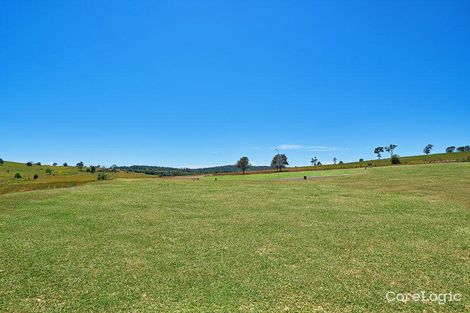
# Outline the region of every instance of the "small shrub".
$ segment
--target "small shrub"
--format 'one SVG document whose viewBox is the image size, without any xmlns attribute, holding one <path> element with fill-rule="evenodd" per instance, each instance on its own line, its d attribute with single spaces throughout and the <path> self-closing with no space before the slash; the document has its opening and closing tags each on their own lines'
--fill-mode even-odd
<svg viewBox="0 0 470 313">
<path fill-rule="evenodd" d="M 38 177 L 39 177 L 36 173 L 33 177 L 34 180 L 38 179 Z"/>
<path fill-rule="evenodd" d="M 95 173 L 96 171 L 96 167 L 92 165 L 91 167 L 90 165 L 90 171 L 91 173 Z"/>
<path fill-rule="evenodd" d="M 21 179 L 22 177 L 20 173 L 16 173 L 14 176 L 15 179 Z"/>
<path fill-rule="evenodd" d="M 107 180 L 108 178 L 108 177 L 106 173 L 100 172 L 102 173 L 98 173 L 97 178 L 97 180 Z"/>
<path fill-rule="evenodd" d="M 46 174 L 52 175 L 51 174 L 53 173 L 52 169 L 48 168 L 45 170 Z"/>
<path fill-rule="evenodd" d="M 32 166 L 33 164 L 33 162 L 29 161 L 31 162 L 27 162 L 26 165 L 28 166 Z"/>
<path fill-rule="evenodd" d="M 398 155 L 394 154 L 393 154 L 391 158 L 391 164 L 396 165 L 396 164 L 400 164 L 400 160 Z"/>
</svg>

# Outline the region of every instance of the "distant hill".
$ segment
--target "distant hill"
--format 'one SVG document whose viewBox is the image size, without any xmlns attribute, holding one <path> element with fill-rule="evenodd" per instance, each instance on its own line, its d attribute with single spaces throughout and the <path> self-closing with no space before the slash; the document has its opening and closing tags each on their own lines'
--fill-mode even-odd
<svg viewBox="0 0 470 313">
<path fill-rule="evenodd" d="M 129 172 L 142 173 L 149 175 L 168 176 L 195 175 L 211 174 L 226 173 L 236 173 L 242 171 L 234 165 L 227 165 L 195 169 L 185 168 L 164 167 L 160 166 L 136 165 L 130 166 L 121 166 L 117 168 L 121 171 L 125 171 Z M 247 169 L 247 172 L 252 171 L 257 171 L 268 170 L 272 168 L 268 166 L 252 166 Z"/>
<path fill-rule="evenodd" d="M 155 166 L 139 165 L 123 166 L 118 167 L 119 170 L 134 173 L 141 173 L 149 175 L 166 176 L 202 175 L 215 174 L 241 174 L 241 170 L 234 165 L 227 165 L 203 168 L 190 169 L 188 168 L 179 168 Z M 410 156 L 406 156 L 400 157 L 401 164 L 418 164 L 431 163 L 454 162 L 464 162 L 470 160 L 470 152 L 443 153 L 426 155 Z M 318 170 L 339 169 L 378 166 L 391 166 L 390 159 L 385 157 L 379 160 L 366 160 L 358 162 L 350 162 L 336 165 L 332 164 L 316 166 L 286 167 L 283 171 L 299 171 Z M 274 169 L 268 166 L 252 166 L 247 169 L 247 174 L 274 172 Z"/>
</svg>

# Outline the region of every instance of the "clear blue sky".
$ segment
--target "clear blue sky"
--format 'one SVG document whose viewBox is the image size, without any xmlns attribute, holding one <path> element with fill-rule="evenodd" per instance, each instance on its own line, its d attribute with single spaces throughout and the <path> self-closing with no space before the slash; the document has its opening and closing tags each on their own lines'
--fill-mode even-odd
<svg viewBox="0 0 470 313">
<path fill-rule="evenodd" d="M 255 165 L 268 164 L 277 147 L 281 147 L 293 165 L 305 165 L 315 155 L 324 163 L 329 163 L 334 156 L 345 161 L 374 157 L 372 150 L 377 145 L 398 144 L 397 153 L 401 155 L 419 154 L 425 144 L 434 143 L 436 153 L 449 145 L 470 145 L 470 2 L 453 0 L 389 1 L 121 1 L 52 1 L 4 1 L 0 10 L 0 156 L 6 160 L 74 163 L 81 160 L 88 164 L 140 164 L 194 167 L 234 163 L 240 156 L 247 155 Z"/>
</svg>

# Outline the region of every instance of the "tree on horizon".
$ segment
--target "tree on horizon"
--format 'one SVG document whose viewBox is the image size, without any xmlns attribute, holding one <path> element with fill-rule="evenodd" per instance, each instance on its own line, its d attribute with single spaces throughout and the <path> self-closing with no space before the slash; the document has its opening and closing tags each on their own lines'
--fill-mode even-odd
<svg viewBox="0 0 470 313">
<path fill-rule="evenodd" d="M 445 153 L 453 153 L 455 151 L 456 147 L 454 146 L 450 146 L 448 147 L 447 147 L 445 151 L 447 152 Z"/>
<path fill-rule="evenodd" d="M 282 168 L 285 168 L 287 164 L 288 165 L 289 165 L 287 156 L 284 154 L 276 154 L 273 158 L 271 163 L 271 167 L 276 168 L 277 172 L 282 171 Z"/>
<path fill-rule="evenodd" d="M 315 157 L 311 159 L 311 163 L 314 167 L 315 166 L 318 164 L 318 159 L 315 155 Z"/>
<path fill-rule="evenodd" d="M 424 153 L 427 155 L 429 155 L 431 152 L 433 148 L 433 145 L 431 144 L 429 144 L 425 146 L 423 150 L 423 154 Z"/>
<path fill-rule="evenodd" d="M 380 160 L 382 155 L 380 154 L 384 152 L 384 147 L 378 146 L 380 147 L 376 147 L 374 150 L 374 153 L 377 154 L 378 159 Z"/>
<path fill-rule="evenodd" d="M 385 150 L 390 153 L 391 158 L 394 154 L 394 151 L 396 147 L 397 149 L 397 145 L 395 144 L 390 144 L 390 145 L 385 147 Z"/>
<path fill-rule="evenodd" d="M 237 162 L 236 166 L 242 170 L 244 176 L 246 170 L 250 165 L 248 157 L 244 156 L 243 155 Z"/>
</svg>

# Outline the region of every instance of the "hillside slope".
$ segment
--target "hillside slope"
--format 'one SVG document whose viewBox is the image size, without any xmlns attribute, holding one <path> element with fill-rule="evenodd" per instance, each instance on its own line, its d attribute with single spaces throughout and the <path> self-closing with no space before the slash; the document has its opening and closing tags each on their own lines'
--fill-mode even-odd
<svg viewBox="0 0 470 313">
<path fill-rule="evenodd" d="M 70 187 L 90 182 L 96 181 L 98 174 L 87 172 L 85 167 L 81 170 L 74 166 L 65 167 L 61 166 L 36 165 L 28 166 L 23 163 L 5 161 L 0 167 L 0 194 L 13 192 L 55 188 Z M 133 178 L 144 177 L 144 174 L 120 172 L 115 173 L 106 172 L 107 179 L 122 178 Z M 17 173 L 22 177 L 14 178 Z M 35 174 L 38 177 L 35 179 Z M 98 171 L 102 171 L 100 168 Z"/>
</svg>

